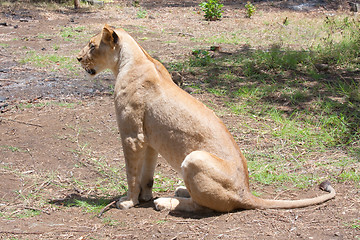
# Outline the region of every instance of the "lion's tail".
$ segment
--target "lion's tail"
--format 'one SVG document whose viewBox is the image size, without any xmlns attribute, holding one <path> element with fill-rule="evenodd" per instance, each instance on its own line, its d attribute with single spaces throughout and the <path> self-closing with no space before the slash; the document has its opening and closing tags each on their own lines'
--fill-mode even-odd
<svg viewBox="0 0 360 240">
<path fill-rule="evenodd" d="M 322 203 L 327 201 L 335 197 L 336 193 L 334 188 L 331 185 L 329 181 L 323 181 L 319 186 L 321 190 L 326 191 L 329 193 L 317 197 L 298 200 L 280 200 L 262 199 L 257 197 L 253 195 L 251 195 L 250 200 L 251 204 L 248 205 L 249 209 L 261 209 L 278 208 L 282 209 L 299 208 Z"/>
</svg>

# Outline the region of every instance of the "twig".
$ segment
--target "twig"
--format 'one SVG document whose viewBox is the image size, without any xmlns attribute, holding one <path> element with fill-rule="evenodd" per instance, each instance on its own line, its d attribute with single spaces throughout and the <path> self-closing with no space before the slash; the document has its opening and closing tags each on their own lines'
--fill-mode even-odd
<svg viewBox="0 0 360 240">
<path fill-rule="evenodd" d="M 52 179 L 50 179 L 48 180 L 43 182 L 37 189 L 38 190 L 35 190 L 34 194 L 35 193 L 39 192 L 42 188 L 47 186 L 51 183 Z"/>
<path fill-rule="evenodd" d="M 235 231 L 243 228 L 243 226 L 235 228 L 225 231 L 224 233 L 227 233 Z"/>
<path fill-rule="evenodd" d="M 194 37 L 194 35 L 192 34 L 179 32 L 178 35 L 181 36 L 185 36 Z"/>
<path fill-rule="evenodd" d="M 40 234 L 44 234 L 44 232 L 21 232 L 5 231 L 0 231 L 0 234 L 14 234 L 21 235 L 19 234 L 25 235 Z"/>
<path fill-rule="evenodd" d="M 178 35 L 181 36 L 185 36 L 194 37 L 194 35 L 192 34 L 180 32 L 171 32 L 170 34 Z"/>
<path fill-rule="evenodd" d="M 102 209 L 98 216 L 100 218 L 104 212 L 108 210 L 110 207 L 111 206 L 117 202 L 115 201 L 113 201 L 111 202 Z"/>
<path fill-rule="evenodd" d="M 40 127 L 42 128 L 43 126 L 41 125 L 29 123 L 17 120 L 5 118 L 4 117 L 0 117 L 0 121 L 1 120 L 7 121 L 14 122 L 27 125 L 31 126 Z"/>
<path fill-rule="evenodd" d="M 50 231 L 36 232 L 23 232 L 7 231 L 0 231 L 0 234 L 6 234 L 23 235 L 32 235 L 41 234 L 54 233 L 71 232 L 90 232 L 87 230 L 81 230 L 65 229 L 61 229 L 59 230 Z"/>
<path fill-rule="evenodd" d="M 50 213 L 44 210 L 31 207 L 29 207 L 25 206 L 24 209 L 32 210 L 34 211 L 38 211 L 48 214 L 46 215 L 50 215 Z"/>
<path fill-rule="evenodd" d="M 10 214 L 10 216 L 12 216 L 17 213 L 21 211 L 20 209 L 19 209 L 15 211 Z"/>
<path fill-rule="evenodd" d="M 279 196 L 284 193 L 288 191 L 289 190 L 283 190 L 285 191 L 280 191 L 275 197 L 274 199 L 276 199 L 274 200 L 278 199 Z"/>
<path fill-rule="evenodd" d="M 4 81 L 17 82 L 21 80 L 11 79 L 0 79 L 0 81 Z"/>
</svg>

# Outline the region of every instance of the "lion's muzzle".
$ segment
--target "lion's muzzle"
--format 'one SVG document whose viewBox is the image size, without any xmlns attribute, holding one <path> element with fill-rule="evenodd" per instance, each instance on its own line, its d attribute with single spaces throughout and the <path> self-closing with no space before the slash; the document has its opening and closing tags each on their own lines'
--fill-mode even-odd
<svg viewBox="0 0 360 240">
<path fill-rule="evenodd" d="M 95 75 L 96 74 L 96 70 L 87 68 L 84 70 L 87 70 L 85 71 L 91 75 Z"/>
</svg>

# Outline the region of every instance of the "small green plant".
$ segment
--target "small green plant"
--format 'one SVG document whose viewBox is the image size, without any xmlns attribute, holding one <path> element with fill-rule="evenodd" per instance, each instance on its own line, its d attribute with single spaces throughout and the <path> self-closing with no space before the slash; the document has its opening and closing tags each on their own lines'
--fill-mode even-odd
<svg viewBox="0 0 360 240">
<path fill-rule="evenodd" d="M 355 220 L 353 224 L 350 226 L 355 229 L 360 229 L 360 219 L 356 219 L 358 220 Z"/>
<path fill-rule="evenodd" d="M 147 13 L 146 9 L 144 9 L 140 8 L 137 13 L 137 18 L 142 19 L 147 17 Z"/>
<path fill-rule="evenodd" d="M 7 149 L 11 151 L 12 152 L 23 152 L 25 151 L 17 147 L 4 145 L 2 146 L 0 147 L 6 149 Z"/>
<path fill-rule="evenodd" d="M 246 5 L 245 4 L 246 11 L 246 15 L 249 19 L 250 18 L 255 14 L 256 8 L 255 6 L 248 1 Z"/>
<path fill-rule="evenodd" d="M 345 226 L 355 229 L 359 229 L 360 231 L 360 219 L 355 219 L 353 222 L 349 223 L 344 223 Z"/>
<path fill-rule="evenodd" d="M 198 49 L 192 51 L 192 55 L 195 57 L 190 60 L 190 65 L 194 67 L 199 67 L 208 65 L 212 60 L 212 57 L 209 51 L 205 50 Z"/>
<path fill-rule="evenodd" d="M 223 9 L 222 11 L 223 4 L 221 4 L 219 0 L 208 0 L 208 1 L 200 3 L 199 5 L 201 9 L 205 14 L 204 15 L 205 19 L 209 21 L 213 21 L 220 20 L 222 17 Z"/>
<path fill-rule="evenodd" d="M 20 218 L 28 218 L 36 216 L 41 214 L 42 213 L 38 210 L 26 209 L 24 211 L 20 213 L 15 215 L 15 217 Z"/>
<path fill-rule="evenodd" d="M 106 217 L 102 219 L 102 221 L 105 225 L 110 226 L 115 226 L 119 225 L 119 222 L 118 221 L 113 219 L 109 217 Z"/>
<path fill-rule="evenodd" d="M 227 90 L 225 89 L 213 88 L 209 88 L 208 91 L 209 92 L 215 95 L 216 96 L 226 96 L 227 94 Z"/>
<path fill-rule="evenodd" d="M 167 222 L 167 220 L 158 220 L 157 219 L 156 224 L 160 225 L 163 224 Z"/>
</svg>

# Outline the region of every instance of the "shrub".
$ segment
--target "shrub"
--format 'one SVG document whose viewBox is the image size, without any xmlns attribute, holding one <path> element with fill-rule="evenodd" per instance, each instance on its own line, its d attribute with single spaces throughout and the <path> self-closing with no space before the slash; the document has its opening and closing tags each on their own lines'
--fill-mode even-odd
<svg viewBox="0 0 360 240">
<path fill-rule="evenodd" d="M 204 11 L 205 14 L 204 15 L 205 19 L 209 21 L 214 21 L 219 20 L 222 18 L 222 14 L 223 10 L 221 10 L 223 6 L 223 4 L 221 4 L 219 0 L 208 0 L 208 1 L 200 3 L 199 5 L 202 11 Z"/>
<path fill-rule="evenodd" d="M 246 15 L 249 19 L 250 18 L 255 14 L 256 8 L 255 6 L 248 1 L 246 5 L 245 4 L 246 11 Z"/>
</svg>

